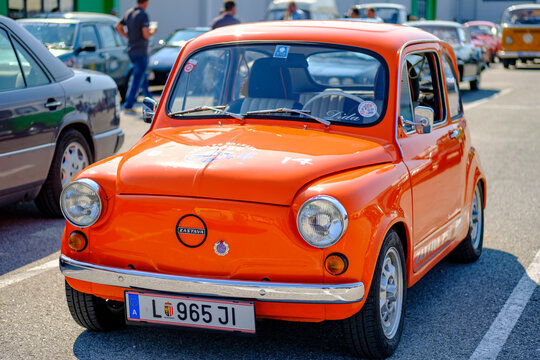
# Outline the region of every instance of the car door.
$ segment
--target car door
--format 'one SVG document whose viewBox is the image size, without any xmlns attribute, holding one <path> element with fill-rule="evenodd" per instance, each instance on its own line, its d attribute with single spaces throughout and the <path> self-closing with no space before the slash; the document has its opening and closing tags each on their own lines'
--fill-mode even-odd
<svg viewBox="0 0 540 360">
<path fill-rule="evenodd" d="M 119 87 L 127 80 L 125 78 L 128 72 L 128 67 L 130 66 L 130 62 L 125 44 L 120 41 L 113 24 L 109 23 L 98 23 L 96 25 L 100 39 L 101 44 L 100 55 L 106 59 L 106 70 L 107 74 L 114 78 Z"/>
<path fill-rule="evenodd" d="M 47 176 L 55 147 L 54 140 L 60 122 L 64 113 L 65 96 L 62 87 L 55 82 L 27 49 L 6 31 L 0 28 L 0 199 L 21 192 L 30 187 L 39 187 Z"/>
<path fill-rule="evenodd" d="M 107 55 L 102 53 L 100 44 L 96 30 L 96 28 L 93 24 L 81 23 L 79 26 L 78 37 L 76 50 L 78 59 L 77 63 L 82 65 L 83 68 L 94 70 L 102 72 L 106 72 L 107 68 Z M 95 46 L 95 51 L 90 51 L 82 50 L 88 46 Z"/>
<path fill-rule="evenodd" d="M 404 57 L 401 67 L 401 80 L 398 140 L 403 156 L 403 160 L 409 170 L 412 188 L 413 206 L 413 234 L 414 256 L 413 271 L 417 272 L 428 263 L 431 258 L 451 243 L 453 236 L 465 226 L 462 213 L 465 176 L 463 169 L 464 153 L 463 132 L 459 130 L 459 123 L 449 122 L 439 54 L 435 51 L 423 51 L 411 52 Z M 408 124 L 414 121 L 414 109 L 418 106 L 430 107 L 434 112 L 434 125 L 429 133 L 416 133 L 414 125 Z"/>
</svg>

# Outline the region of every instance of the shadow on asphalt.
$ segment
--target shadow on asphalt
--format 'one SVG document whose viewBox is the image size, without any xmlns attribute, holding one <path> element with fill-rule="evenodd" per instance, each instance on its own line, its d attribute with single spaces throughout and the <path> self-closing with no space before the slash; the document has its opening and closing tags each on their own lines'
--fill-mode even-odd
<svg viewBox="0 0 540 360">
<path fill-rule="evenodd" d="M 488 89 L 484 89 L 480 88 L 479 90 L 473 90 L 463 89 L 461 90 L 462 100 L 464 104 L 467 104 L 476 101 L 491 97 L 492 96 L 500 92 L 500 90 Z"/>
<path fill-rule="evenodd" d="M 21 203 L 0 207 L 0 275 L 1 275 L 38 260 L 60 250 L 61 237 L 66 220 L 60 219 L 47 218 L 42 215 L 33 202 L 25 202 Z"/>
<path fill-rule="evenodd" d="M 525 271 L 514 255 L 496 250 L 485 249 L 480 260 L 472 264 L 459 264 L 444 260 L 408 291 L 408 299 L 404 330 L 400 345 L 392 359 L 468 359 L 488 329 Z M 79 359 L 105 358 L 110 359 L 168 359 L 173 358 L 192 359 L 285 359 L 352 359 L 340 337 L 340 327 L 338 322 L 302 323 L 268 320 L 257 322 L 257 335 L 252 337 L 225 333 L 212 333 L 194 330 L 146 327 L 130 327 L 110 333 L 82 332 L 73 345 L 73 353 Z"/>
</svg>

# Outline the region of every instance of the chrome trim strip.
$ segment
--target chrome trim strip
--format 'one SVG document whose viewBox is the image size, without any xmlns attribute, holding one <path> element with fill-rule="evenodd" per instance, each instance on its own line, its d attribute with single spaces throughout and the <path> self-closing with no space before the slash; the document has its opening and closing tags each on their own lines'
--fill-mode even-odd
<svg viewBox="0 0 540 360">
<path fill-rule="evenodd" d="M 132 289 L 169 292 L 214 297 L 221 297 L 250 299 L 269 302 L 306 303 L 333 304 L 354 303 L 363 300 L 365 290 L 362 282 L 342 284 L 309 284 L 287 283 L 261 282 L 199 278 L 171 275 L 108 267 L 82 262 L 71 259 L 64 255 L 60 255 L 60 270 L 65 277 L 95 283 Z"/>
<path fill-rule="evenodd" d="M 0 154 L 0 157 L 4 157 L 9 156 L 21 154 L 27 152 L 39 150 L 44 149 L 50 147 L 54 147 L 57 145 L 54 143 L 49 143 L 51 144 L 46 144 L 28 148 L 14 151 L 6 153 Z"/>
<path fill-rule="evenodd" d="M 122 130 L 119 126 L 118 128 L 107 131 L 93 136 L 94 139 L 97 140 L 108 137 L 113 136 L 118 134 L 123 131 Z"/>
<path fill-rule="evenodd" d="M 525 50 L 521 51 L 506 51 L 500 50 L 497 52 L 497 56 L 503 58 L 519 58 L 536 57 L 540 57 L 540 51 L 534 51 L 536 50 L 529 51 Z"/>
</svg>

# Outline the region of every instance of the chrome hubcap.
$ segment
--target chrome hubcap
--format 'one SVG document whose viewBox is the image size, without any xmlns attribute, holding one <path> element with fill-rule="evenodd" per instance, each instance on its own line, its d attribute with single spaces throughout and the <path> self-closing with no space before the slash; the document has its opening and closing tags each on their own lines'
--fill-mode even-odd
<svg viewBox="0 0 540 360">
<path fill-rule="evenodd" d="M 87 166 L 89 165 L 88 157 L 85 150 L 80 143 L 76 142 L 71 142 L 66 148 L 63 154 L 60 171 L 61 171 L 61 175 L 62 187 L 64 187 L 70 182 L 71 182 L 75 175 Z"/>
<path fill-rule="evenodd" d="M 481 196 L 479 187 L 477 187 L 475 191 L 473 200 L 472 205 L 470 223 L 469 227 L 469 231 L 471 238 L 473 247 L 477 250 L 480 244 L 482 228 L 482 214 L 483 208 L 482 210 Z"/>
<path fill-rule="evenodd" d="M 384 258 L 380 284 L 380 297 L 379 301 L 381 322 L 385 336 L 390 339 L 394 337 L 399 326 L 401 316 L 401 312 L 403 304 L 403 271 L 398 251 L 392 246 L 387 252 Z"/>
</svg>

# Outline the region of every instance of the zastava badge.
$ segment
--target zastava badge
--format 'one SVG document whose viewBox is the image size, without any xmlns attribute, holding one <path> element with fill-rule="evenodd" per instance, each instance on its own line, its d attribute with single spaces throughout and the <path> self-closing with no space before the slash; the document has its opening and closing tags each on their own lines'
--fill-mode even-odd
<svg viewBox="0 0 540 360">
<path fill-rule="evenodd" d="M 215 253 L 220 256 L 224 256 L 228 254 L 229 250 L 229 245 L 223 240 L 219 240 L 219 241 L 215 243 L 214 248 Z"/>
</svg>

